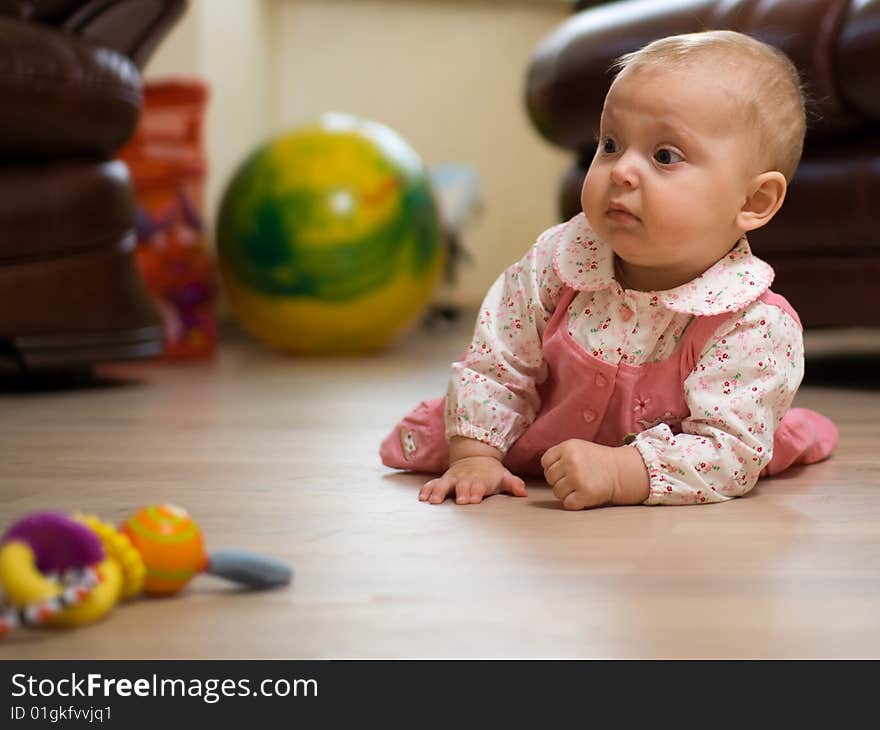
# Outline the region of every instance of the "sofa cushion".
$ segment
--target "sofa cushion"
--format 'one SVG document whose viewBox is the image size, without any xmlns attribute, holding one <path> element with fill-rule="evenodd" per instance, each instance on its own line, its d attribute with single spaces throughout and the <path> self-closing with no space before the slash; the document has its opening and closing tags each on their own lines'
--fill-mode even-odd
<svg viewBox="0 0 880 730">
<path fill-rule="evenodd" d="M 837 50 L 836 73 L 842 84 L 842 94 L 846 102 L 864 114 L 880 121 L 880 77 L 880 5 L 880 0 L 863 0 L 851 3 L 841 32 Z"/>
<path fill-rule="evenodd" d="M 86 156 L 107 159 L 130 138 L 137 124 L 142 98 L 139 72 L 132 62 L 121 54 L 47 27 L 0 18 L 0 136 L 0 161 Z"/>
</svg>

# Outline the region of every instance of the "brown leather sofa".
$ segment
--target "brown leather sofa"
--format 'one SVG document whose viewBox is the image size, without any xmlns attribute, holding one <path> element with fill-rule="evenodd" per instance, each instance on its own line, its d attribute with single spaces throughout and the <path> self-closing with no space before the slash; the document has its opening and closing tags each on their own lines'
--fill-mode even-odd
<svg viewBox="0 0 880 730">
<path fill-rule="evenodd" d="M 0 0 L 0 372 L 80 370 L 100 362 L 154 356 L 163 350 L 163 333 L 160 319 L 141 280 L 134 256 L 134 196 L 126 164 L 112 158 L 136 130 L 142 102 L 140 70 L 157 44 L 185 9 L 185 0 Z"/>
<path fill-rule="evenodd" d="M 652 0 L 622 0 L 584 9 L 574 14 L 540 43 L 531 61 L 526 80 L 526 104 L 534 125 L 548 141 L 572 151 L 577 158 L 560 185 L 560 214 L 563 220 L 580 211 L 579 190 L 595 149 L 594 139 L 604 97 L 613 77 L 608 71 L 611 60 L 662 36 L 711 29 L 731 29 L 747 33 L 785 50 L 800 70 L 808 96 L 808 129 L 803 158 L 783 208 L 768 226 L 749 235 L 753 250 L 773 266 L 777 274 L 773 289 L 787 297 L 800 314 L 804 327 L 880 326 L 880 314 L 875 287 L 880 275 L 880 4 L 880 0 L 678 0 L 673 4 Z"/>
</svg>

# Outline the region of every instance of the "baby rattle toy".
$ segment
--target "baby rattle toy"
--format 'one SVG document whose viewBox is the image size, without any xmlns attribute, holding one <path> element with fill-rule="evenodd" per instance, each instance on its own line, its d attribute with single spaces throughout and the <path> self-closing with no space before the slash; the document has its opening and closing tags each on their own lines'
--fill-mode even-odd
<svg viewBox="0 0 880 730">
<path fill-rule="evenodd" d="M 222 577 L 254 589 L 266 589 L 290 584 L 292 571 L 285 563 L 264 556 L 237 551 L 206 552 L 200 528 L 184 509 L 168 504 L 142 507 L 117 529 L 92 515 L 43 512 L 30 515 L 13 524 L 0 538 L 0 637 L 23 625 L 69 627 L 86 624 L 100 619 L 119 602 L 141 594 L 168 595 L 181 591 L 199 572 Z"/>
</svg>

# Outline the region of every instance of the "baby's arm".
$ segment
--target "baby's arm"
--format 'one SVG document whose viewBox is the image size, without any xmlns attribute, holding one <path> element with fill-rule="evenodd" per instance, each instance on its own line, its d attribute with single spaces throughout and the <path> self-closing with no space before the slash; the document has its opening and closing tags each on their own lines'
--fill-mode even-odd
<svg viewBox="0 0 880 730">
<path fill-rule="evenodd" d="M 560 232 L 568 223 L 545 232 L 520 261 L 506 269 L 493 284 L 481 305 L 469 346 L 462 359 L 452 364 L 446 402 L 446 439 L 461 437 L 484 442 L 505 453 L 533 421 L 540 406 L 536 384 L 546 376 L 542 336 L 556 305 L 562 284 L 553 268 L 553 255 Z"/>
<path fill-rule="evenodd" d="M 442 502 L 454 490 L 458 504 L 477 504 L 485 497 L 504 492 L 517 496 L 526 496 L 525 483 L 505 468 L 501 462 L 503 455 L 499 450 L 485 443 L 473 439 L 454 437 L 450 442 L 450 467 L 442 477 L 427 482 L 420 491 L 418 499 L 436 504 Z"/>
<path fill-rule="evenodd" d="M 775 429 L 790 406 L 803 375 L 803 337 L 798 323 L 780 308 L 758 301 L 741 315 L 722 326 L 709 341 L 700 356 L 694 370 L 685 381 L 685 398 L 691 414 L 681 423 L 682 433 L 676 434 L 663 423 L 640 433 L 634 442 L 648 467 L 651 488 L 646 504 L 696 504 L 724 501 L 746 494 L 755 484 L 762 469 L 771 459 Z"/>
<path fill-rule="evenodd" d="M 540 404 L 535 382 L 544 376 L 542 335 L 556 303 L 561 285 L 553 267 L 553 254 L 558 236 L 567 223 L 546 231 L 520 261 L 510 267 L 497 279 L 483 301 L 468 350 L 462 360 L 453 364 L 446 399 L 446 436 L 450 444 L 450 466 L 443 476 L 425 483 L 419 494 L 420 500 L 438 504 L 454 492 L 457 503 L 478 503 L 486 496 L 503 492 L 525 497 L 525 483 L 502 466 L 503 455 L 532 421 Z"/>
</svg>

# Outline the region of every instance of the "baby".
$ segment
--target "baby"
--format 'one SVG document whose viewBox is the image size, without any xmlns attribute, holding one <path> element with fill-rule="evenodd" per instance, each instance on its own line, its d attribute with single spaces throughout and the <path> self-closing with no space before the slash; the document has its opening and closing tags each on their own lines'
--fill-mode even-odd
<svg viewBox="0 0 880 730">
<path fill-rule="evenodd" d="M 473 504 L 498 492 L 526 496 L 522 475 L 542 474 L 566 509 L 582 509 L 606 505 L 711 503 L 745 495 L 761 476 L 828 457 L 838 440 L 835 425 L 815 411 L 789 408 L 804 374 L 803 337 L 798 315 L 784 298 L 770 291 L 774 270 L 751 252 L 745 233 L 767 224 L 779 210 L 800 158 L 805 130 L 804 101 L 796 69 L 783 53 L 745 35 L 726 30 L 665 37 L 621 58 L 602 111 L 598 147 L 582 188 L 582 214 L 543 233 L 522 260 L 508 268 L 492 286 L 482 305 L 469 349 L 453 366 L 446 397 L 421 403 L 393 429 L 380 448 L 383 463 L 396 468 L 443 474 L 422 486 L 418 498 L 435 504 L 454 494 L 457 504 Z"/>
</svg>

